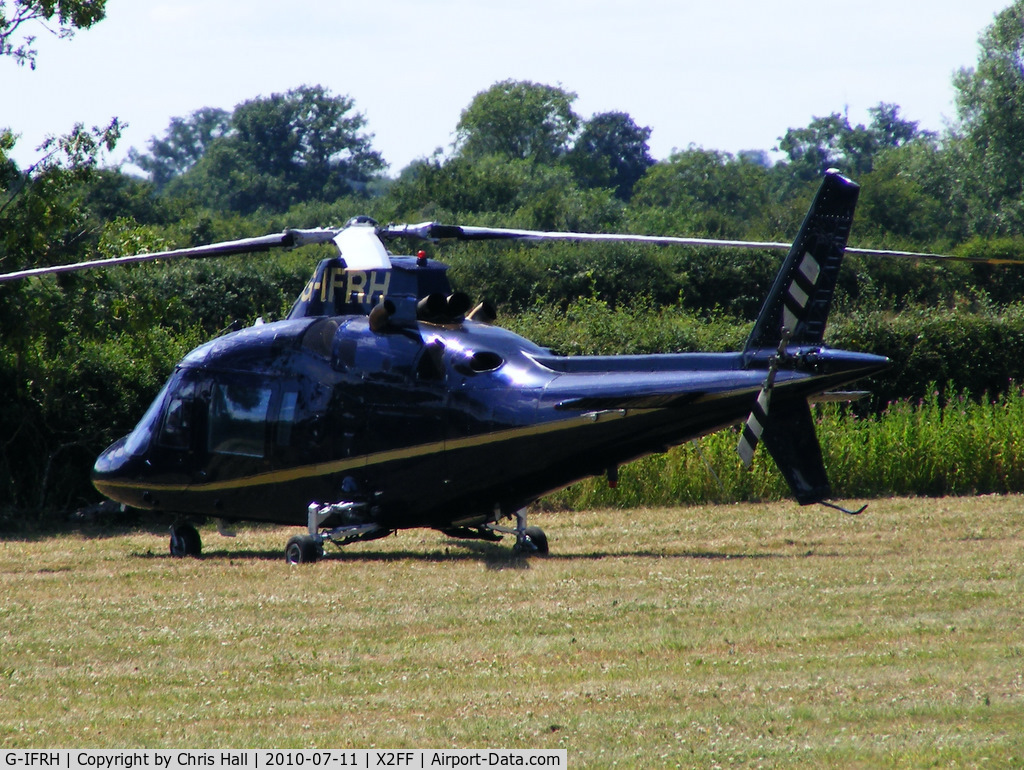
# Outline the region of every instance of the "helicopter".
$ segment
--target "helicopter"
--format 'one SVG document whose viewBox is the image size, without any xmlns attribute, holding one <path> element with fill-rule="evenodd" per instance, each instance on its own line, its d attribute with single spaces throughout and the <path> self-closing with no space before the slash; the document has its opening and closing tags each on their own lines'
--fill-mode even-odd
<svg viewBox="0 0 1024 770">
<path fill-rule="evenodd" d="M 846 253 L 943 258 L 939 255 L 859 249 L 847 246 L 859 185 L 832 169 L 826 173 L 792 244 L 613 234 L 560 233 L 428 223 L 380 226 L 366 216 L 353 219 L 344 228 L 300 230 L 191 248 L 35 269 L 0 276 L 11 280 L 86 268 L 181 257 L 203 258 L 334 243 L 338 255 L 321 261 L 285 319 L 241 329 L 198 346 L 182 359 L 134 429 L 102 452 L 91 471 L 94 487 L 113 502 L 173 517 L 169 550 L 172 556 L 200 556 L 203 544 L 195 525 L 214 518 L 222 535 L 240 521 L 306 527 L 285 545 L 287 563 L 313 563 L 324 556 L 327 542 L 339 546 L 381 538 L 409 528 L 431 528 L 454 538 L 493 541 L 514 535 L 516 553 L 545 555 L 550 551 L 545 531 L 528 523 L 528 506 L 543 496 L 588 476 L 604 476 L 615 486 L 621 464 L 742 423 L 737 452 L 749 467 L 756 447 L 763 442 L 800 505 L 821 504 L 856 515 L 833 500 L 809 403 L 844 398 L 840 389 L 891 365 L 884 356 L 833 349 L 822 341 L 839 270 Z M 494 308 L 452 290 L 446 265 L 424 255 L 396 256 L 386 246 L 395 240 L 633 241 L 660 244 L 740 246 L 788 251 L 742 350 L 735 352 L 563 357 L 495 324 Z"/>
</svg>

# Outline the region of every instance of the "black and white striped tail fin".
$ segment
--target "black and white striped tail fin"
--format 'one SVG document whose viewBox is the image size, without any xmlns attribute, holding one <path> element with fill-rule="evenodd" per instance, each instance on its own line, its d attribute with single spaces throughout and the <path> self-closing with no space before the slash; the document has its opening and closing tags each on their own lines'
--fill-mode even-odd
<svg viewBox="0 0 1024 770">
<path fill-rule="evenodd" d="M 845 252 L 859 192 L 858 185 L 834 171 L 829 171 L 822 182 L 798 233 L 764 303 L 745 347 L 748 364 L 754 362 L 757 352 L 775 348 L 764 383 L 743 429 L 737 450 L 745 466 L 750 467 L 757 444 L 763 441 L 801 504 L 819 502 L 830 496 L 830 489 L 808 404 L 804 398 L 775 399 L 780 402 L 772 406 L 772 398 L 777 370 L 786 359 L 788 346 L 821 345 L 839 271 Z"/>
<path fill-rule="evenodd" d="M 797 236 L 759 314 L 745 348 L 747 352 L 777 347 L 785 328 L 789 332 L 792 345 L 821 344 L 838 274 L 844 256 L 860 186 L 835 171 L 829 171 L 822 182 Z"/>
</svg>

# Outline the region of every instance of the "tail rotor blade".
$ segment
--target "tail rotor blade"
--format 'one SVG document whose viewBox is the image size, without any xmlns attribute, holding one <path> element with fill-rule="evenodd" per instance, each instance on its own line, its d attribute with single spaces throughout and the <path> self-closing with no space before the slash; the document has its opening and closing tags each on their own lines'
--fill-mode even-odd
<svg viewBox="0 0 1024 770">
<path fill-rule="evenodd" d="M 763 432 L 767 419 L 770 403 L 772 383 L 770 381 L 772 375 L 770 372 L 769 379 L 759 393 L 757 400 L 745 424 L 737 447 L 737 451 L 744 465 L 747 469 L 751 468 L 754 452 Z"/>
<path fill-rule="evenodd" d="M 784 327 L 777 352 L 771 359 L 767 375 L 756 401 L 746 421 L 736 450 L 747 470 L 752 466 L 753 456 L 767 423 L 772 393 L 779 365 L 785 354 L 786 347 L 792 334 L 790 330 Z"/>
</svg>

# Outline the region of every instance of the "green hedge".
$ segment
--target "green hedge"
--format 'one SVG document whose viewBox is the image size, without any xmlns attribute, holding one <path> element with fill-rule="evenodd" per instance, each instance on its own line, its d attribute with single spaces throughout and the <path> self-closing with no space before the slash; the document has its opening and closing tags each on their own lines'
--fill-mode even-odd
<svg viewBox="0 0 1024 770">
<path fill-rule="evenodd" d="M 1024 394 L 1018 387 L 996 400 L 978 402 L 947 389 L 947 398 L 939 399 L 937 387 L 922 402 L 895 402 L 880 414 L 861 419 L 839 405 L 816 406 L 818 435 L 836 499 L 859 499 L 889 496 L 936 496 L 1024 492 Z M 790 498 L 789 490 L 766 449 L 758 448 L 751 471 L 742 466 L 735 451 L 739 436 L 737 430 L 726 430 L 620 468 L 618 488 L 611 489 L 602 477 L 585 480 L 545 499 L 546 508 L 626 508 L 688 504 L 775 500 Z"/>
<path fill-rule="evenodd" d="M 894 363 L 888 371 L 874 377 L 870 384 L 880 406 L 901 399 L 917 400 L 926 396 L 935 382 L 951 384 L 955 391 L 976 399 L 1003 395 L 1017 382 L 1024 382 L 1024 305 L 1016 303 L 1005 308 L 956 306 L 945 310 L 914 308 L 897 314 L 877 311 L 856 313 L 834 319 L 828 330 L 827 342 L 835 347 L 887 355 Z"/>
</svg>

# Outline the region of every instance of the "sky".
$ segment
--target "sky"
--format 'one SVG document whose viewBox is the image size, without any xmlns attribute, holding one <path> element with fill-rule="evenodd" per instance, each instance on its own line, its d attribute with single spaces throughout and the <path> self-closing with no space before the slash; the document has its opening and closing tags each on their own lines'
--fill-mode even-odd
<svg viewBox="0 0 1024 770">
<path fill-rule="evenodd" d="M 577 95 L 573 108 L 583 119 L 608 111 L 627 112 L 638 125 L 651 128 L 650 153 L 659 160 L 692 145 L 734 153 L 744 150 L 772 150 L 788 128 L 804 127 L 815 117 L 846 111 L 853 124 L 868 122 L 868 109 L 882 102 L 899 104 L 903 117 L 940 132 L 955 118 L 953 73 L 977 63 L 979 35 L 1012 0 L 861 0 L 852 4 L 817 0 L 429 0 L 377 0 L 357 3 L 343 0 L 108 0 L 106 20 L 63 41 L 36 27 L 37 69 L 0 60 L 1 125 L 20 135 L 13 157 L 24 169 L 40 157 L 36 149 L 46 136 L 68 132 L 76 124 L 105 125 L 115 116 L 128 125 L 107 164 L 121 163 L 132 146 L 144 152 L 151 137 L 163 137 L 171 119 L 207 106 L 230 110 L 243 101 L 314 84 L 351 98 L 394 176 L 411 161 L 450 149 L 460 114 L 478 93 L 507 78 L 560 87 Z"/>
</svg>

